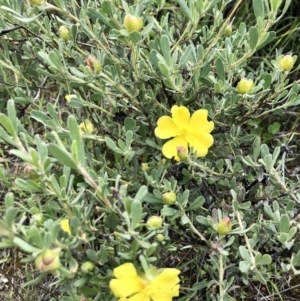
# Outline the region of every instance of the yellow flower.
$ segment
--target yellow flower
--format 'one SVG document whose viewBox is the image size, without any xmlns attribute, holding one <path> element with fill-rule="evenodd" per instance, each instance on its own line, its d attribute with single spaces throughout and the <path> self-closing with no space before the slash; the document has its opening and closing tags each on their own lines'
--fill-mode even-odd
<svg viewBox="0 0 300 301">
<path fill-rule="evenodd" d="M 62 219 L 60 225 L 63 231 L 67 232 L 70 236 L 71 234 L 71 232 L 69 224 L 69 219 Z"/>
<path fill-rule="evenodd" d="M 204 109 L 196 110 L 191 117 L 187 107 L 174 105 L 171 110 L 172 117 L 167 116 L 163 116 L 158 119 L 156 128 L 155 129 L 155 135 L 161 139 L 174 138 L 165 143 L 162 148 L 162 152 L 166 158 L 170 158 L 175 157 L 175 160 L 179 161 L 180 160 L 177 154 L 177 147 L 179 146 L 188 149 L 188 146 L 193 148 L 198 157 L 204 157 L 207 153 L 209 148 L 214 142 L 211 132 L 214 128 L 214 124 L 213 121 L 207 121 L 208 111 Z"/>
<path fill-rule="evenodd" d="M 160 272 L 154 268 L 150 269 L 146 274 L 144 278 L 138 276 L 136 269 L 132 263 L 126 263 L 114 269 L 113 274 L 116 279 L 112 279 L 109 284 L 111 290 L 115 296 L 119 298 L 119 301 L 151 301 L 149 300 L 158 301 L 172 301 L 173 297 L 179 296 L 179 277 L 180 271 L 174 268 L 165 268 Z"/>
<path fill-rule="evenodd" d="M 67 102 L 70 102 L 72 98 L 76 98 L 78 97 L 74 94 L 69 94 L 71 95 L 66 95 L 65 98 Z"/>
<path fill-rule="evenodd" d="M 88 133 L 88 134 L 92 134 L 92 133 L 94 130 L 94 125 L 87 119 L 86 118 L 85 122 L 80 124 L 80 126 L 79 126 L 82 131 Z"/>
</svg>

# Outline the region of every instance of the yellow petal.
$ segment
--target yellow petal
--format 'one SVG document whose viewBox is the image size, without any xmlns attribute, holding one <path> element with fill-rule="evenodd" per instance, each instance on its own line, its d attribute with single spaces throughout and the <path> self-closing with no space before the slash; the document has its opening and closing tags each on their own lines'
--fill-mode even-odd
<svg viewBox="0 0 300 301">
<path fill-rule="evenodd" d="M 188 124 L 188 129 L 192 131 L 194 130 L 198 130 L 204 132 L 210 133 L 214 128 L 214 124 L 213 121 L 207 121 L 208 113 L 208 111 L 203 109 L 201 109 L 194 112 Z"/>
<path fill-rule="evenodd" d="M 133 264 L 131 263 L 125 263 L 115 268 L 113 272 L 114 277 L 121 279 L 124 278 L 135 277 L 137 276 L 137 272 Z"/>
<path fill-rule="evenodd" d="M 150 296 L 144 293 L 145 292 L 141 292 L 139 293 L 138 293 L 129 298 L 128 297 L 128 301 L 150 301 Z"/>
<path fill-rule="evenodd" d="M 137 276 L 133 277 L 131 277 L 119 279 L 112 279 L 109 284 L 109 286 L 111 290 L 115 296 L 121 298 L 128 297 L 135 293 L 142 291 L 145 288 L 142 284 L 142 280 Z"/>
<path fill-rule="evenodd" d="M 204 132 L 198 132 L 194 133 L 190 133 L 186 136 L 187 142 L 188 140 L 189 147 L 193 147 L 195 152 L 197 152 L 197 156 L 199 157 L 203 157 L 207 154 L 208 150 L 208 148 L 212 145 L 214 141 L 212 135 L 209 134 Z"/>
<path fill-rule="evenodd" d="M 71 232 L 69 224 L 69 219 L 62 219 L 60 223 L 60 225 L 63 231 L 67 232 L 70 236 L 71 234 Z"/>
<path fill-rule="evenodd" d="M 151 299 L 154 301 L 172 301 L 173 296 L 171 292 L 170 292 L 155 290 L 151 295 Z"/>
<path fill-rule="evenodd" d="M 180 274 L 180 270 L 173 268 L 166 268 L 153 280 L 152 285 L 156 288 L 162 289 L 165 291 L 169 291 L 171 292 L 174 287 L 178 284 L 180 280 L 178 276 Z"/>
<path fill-rule="evenodd" d="M 177 126 L 174 122 L 171 117 L 167 116 L 163 116 L 159 118 L 157 122 L 157 126 L 155 129 L 155 134 L 157 137 L 161 139 L 165 139 L 177 136 L 180 132 L 179 128 Z"/>
<path fill-rule="evenodd" d="M 174 105 L 171 110 L 172 116 L 172 118 L 174 122 L 178 127 L 181 130 L 186 128 L 188 124 L 190 117 L 190 113 L 188 109 L 184 106 L 180 106 Z"/>
<path fill-rule="evenodd" d="M 91 122 L 90 120 L 86 119 L 84 123 L 81 123 L 79 127 L 84 131 L 89 134 L 93 134 L 92 133 L 94 130 L 94 126 Z"/>
<path fill-rule="evenodd" d="M 180 146 L 185 147 L 187 150 L 188 146 L 186 139 L 182 136 L 178 136 L 174 138 L 165 143 L 162 148 L 162 152 L 164 156 L 170 159 L 174 156 L 175 160 L 179 161 L 179 157 L 177 155 L 177 147 Z"/>
</svg>

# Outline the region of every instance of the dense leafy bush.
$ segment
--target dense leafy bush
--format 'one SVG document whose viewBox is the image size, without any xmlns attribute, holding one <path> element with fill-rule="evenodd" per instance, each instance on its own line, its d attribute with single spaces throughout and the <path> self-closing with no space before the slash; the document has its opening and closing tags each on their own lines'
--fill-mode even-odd
<svg viewBox="0 0 300 301">
<path fill-rule="evenodd" d="M 137 300 L 171 301 L 174 296 L 182 300 L 230 300 L 253 299 L 253 295 L 276 295 L 299 270 L 300 261 L 298 216 L 300 199 L 299 176 L 299 158 L 292 147 L 299 132 L 300 84 L 291 77 L 297 66 L 297 56 L 282 49 L 272 30 L 288 10 L 291 1 L 273 0 L 234 1 L 224 0 L 146 0 L 128 1 L 114 0 L 82 1 L 0 0 L 1 53 L 0 58 L 2 97 L 0 123 L 1 160 L 0 171 L 3 204 L 0 224 L 1 248 L 9 250 L 16 248 L 23 252 L 22 258 L 23 266 L 38 270 L 27 285 L 32 285 L 45 280 L 59 286 L 60 295 L 50 300 Z M 241 11 L 249 15 L 243 19 Z"/>
</svg>

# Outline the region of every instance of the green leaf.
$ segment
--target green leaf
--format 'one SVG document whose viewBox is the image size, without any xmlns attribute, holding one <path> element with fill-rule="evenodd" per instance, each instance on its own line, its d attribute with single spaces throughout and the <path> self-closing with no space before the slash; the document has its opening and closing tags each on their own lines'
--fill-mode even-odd
<svg viewBox="0 0 300 301">
<path fill-rule="evenodd" d="M 249 31 L 249 43 L 251 50 L 255 50 L 256 48 L 259 36 L 259 33 L 257 27 L 252 26 Z"/>
<path fill-rule="evenodd" d="M 240 261 L 239 264 L 239 268 L 242 273 L 247 273 L 249 270 L 251 266 L 251 263 L 250 263 L 246 261 Z"/>
<path fill-rule="evenodd" d="M 143 211 L 142 210 L 142 204 L 140 200 L 135 199 L 132 203 L 131 206 L 131 210 L 130 214 L 131 220 L 131 230 L 133 230 L 138 226 L 141 221 Z"/>
<path fill-rule="evenodd" d="M 290 228 L 290 220 L 287 214 L 282 214 L 280 219 L 279 228 L 280 233 L 288 233 Z"/>
<path fill-rule="evenodd" d="M 9 99 L 7 103 L 7 113 L 13 127 L 15 131 L 16 133 L 17 131 L 17 120 L 15 107 L 13 99 Z"/>
<path fill-rule="evenodd" d="M 106 17 L 95 9 L 96 8 L 88 8 L 86 14 L 87 12 L 88 17 L 94 21 L 98 20 L 99 22 L 100 23 L 112 29 L 113 28 Z"/>
<path fill-rule="evenodd" d="M 126 132 L 131 130 L 132 131 L 134 132 L 136 129 L 136 121 L 132 118 L 126 117 L 124 123 L 125 130 Z"/>
<path fill-rule="evenodd" d="M 186 63 L 190 57 L 190 56 L 192 52 L 192 45 L 189 45 L 184 51 L 183 55 L 180 58 L 178 65 L 177 64 L 178 69 L 181 69 Z"/>
<path fill-rule="evenodd" d="M 188 211 L 189 211 L 198 209 L 202 207 L 205 201 L 205 198 L 203 196 L 199 196 L 196 200 L 194 200 L 192 204 L 185 210 Z"/>
<path fill-rule="evenodd" d="M 263 0 L 252 0 L 252 2 L 254 13 L 257 20 L 260 16 L 260 18 L 264 19 L 265 14 L 264 9 L 264 5 Z"/>
<path fill-rule="evenodd" d="M 43 240 L 39 229 L 35 226 L 31 226 L 28 232 L 28 237 L 38 248 L 43 249 L 44 247 Z"/>
<path fill-rule="evenodd" d="M 136 44 L 140 42 L 142 40 L 142 36 L 140 32 L 134 31 L 132 32 L 130 32 L 128 36 L 131 42 Z"/>
<path fill-rule="evenodd" d="M 216 64 L 216 71 L 219 78 L 223 83 L 225 80 L 225 70 L 224 65 L 222 59 L 218 58 L 217 57 Z"/>
<path fill-rule="evenodd" d="M 84 146 L 81 134 L 80 135 L 79 127 L 74 116 L 72 115 L 70 115 L 67 122 L 70 133 L 71 138 L 73 141 L 74 142 L 76 141 L 75 147 L 73 155 L 77 162 L 81 164 L 81 166 L 85 167 L 86 163 L 85 158 L 85 153 Z"/>
<path fill-rule="evenodd" d="M 168 206 L 164 206 L 162 210 L 161 211 L 161 215 L 166 216 L 175 216 L 178 212 L 179 211 L 175 209 Z"/>
<path fill-rule="evenodd" d="M 9 118 L 5 115 L 2 113 L 0 113 L 0 122 L 4 128 L 7 132 L 8 133 L 14 138 L 16 139 L 17 138 L 17 134 L 16 130 L 13 125 Z"/>
<path fill-rule="evenodd" d="M 272 257 L 268 254 L 264 254 L 260 260 L 259 263 L 261 265 L 270 265 L 272 261 Z"/>
<path fill-rule="evenodd" d="M 244 246 L 240 246 L 239 248 L 239 252 L 242 258 L 243 259 L 248 262 L 251 263 L 251 259 L 248 251 L 246 247 Z"/>
<path fill-rule="evenodd" d="M 49 144 L 48 149 L 51 154 L 62 164 L 74 169 L 77 169 L 77 165 L 74 159 L 71 155 L 71 154 L 66 151 L 66 150 L 59 147 L 58 145 L 54 144 Z"/>
<path fill-rule="evenodd" d="M 105 137 L 105 141 L 108 148 L 114 151 L 116 151 L 118 148 L 116 144 L 111 138 L 107 137 Z"/>
<path fill-rule="evenodd" d="M 34 247 L 26 242 L 20 238 L 18 237 L 14 237 L 13 242 L 14 244 L 24 251 L 30 253 L 32 253 L 40 251 L 40 249 Z"/>
<path fill-rule="evenodd" d="M 182 11 L 186 16 L 189 20 L 190 21 L 192 21 L 192 15 L 190 10 L 185 0 L 177 0 L 178 3 L 182 10 Z"/>
<path fill-rule="evenodd" d="M 170 47 L 170 42 L 168 36 L 164 34 L 164 35 L 161 36 L 160 43 L 161 48 L 163 55 L 164 58 L 168 66 L 171 66 L 171 62 Z"/>
<path fill-rule="evenodd" d="M 134 201 L 137 201 L 142 202 L 147 194 L 148 194 L 148 188 L 145 186 L 141 186 L 138 191 L 134 199 Z"/>
<path fill-rule="evenodd" d="M 22 159 L 24 162 L 33 163 L 33 161 L 30 155 L 29 154 L 19 150 L 17 150 L 13 149 L 15 150 L 10 150 L 9 153 L 14 155 Z"/>
<path fill-rule="evenodd" d="M 20 189 L 24 191 L 34 192 L 38 192 L 43 190 L 42 186 L 38 183 L 34 181 L 30 180 L 27 180 L 27 181 L 23 179 L 17 178 L 15 181 L 16 186 Z"/>
</svg>

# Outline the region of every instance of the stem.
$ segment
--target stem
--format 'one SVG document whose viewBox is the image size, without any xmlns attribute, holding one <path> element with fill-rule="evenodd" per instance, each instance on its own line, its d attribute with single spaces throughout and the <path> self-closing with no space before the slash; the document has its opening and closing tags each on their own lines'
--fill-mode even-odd
<svg viewBox="0 0 300 301">
<path fill-rule="evenodd" d="M 252 267 L 251 265 L 251 268 L 249 269 L 253 270 L 255 267 L 255 260 L 250 243 L 248 238 L 246 234 L 244 232 L 244 238 L 246 242 L 247 247 L 250 255 Z M 241 218 L 240 213 L 237 211 L 235 211 L 236 216 L 238 220 L 239 224 L 241 230 L 245 230 L 244 229 Z"/>
<path fill-rule="evenodd" d="M 224 255 L 220 254 L 219 259 L 219 264 L 220 262 L 219 269 L 219 293 L 220 297 L 219 301 L 223 301 L 223 294 L 224 296 L 223 287 L 224 274 L 223 263 L 223 256 Z"/>
</svg>

